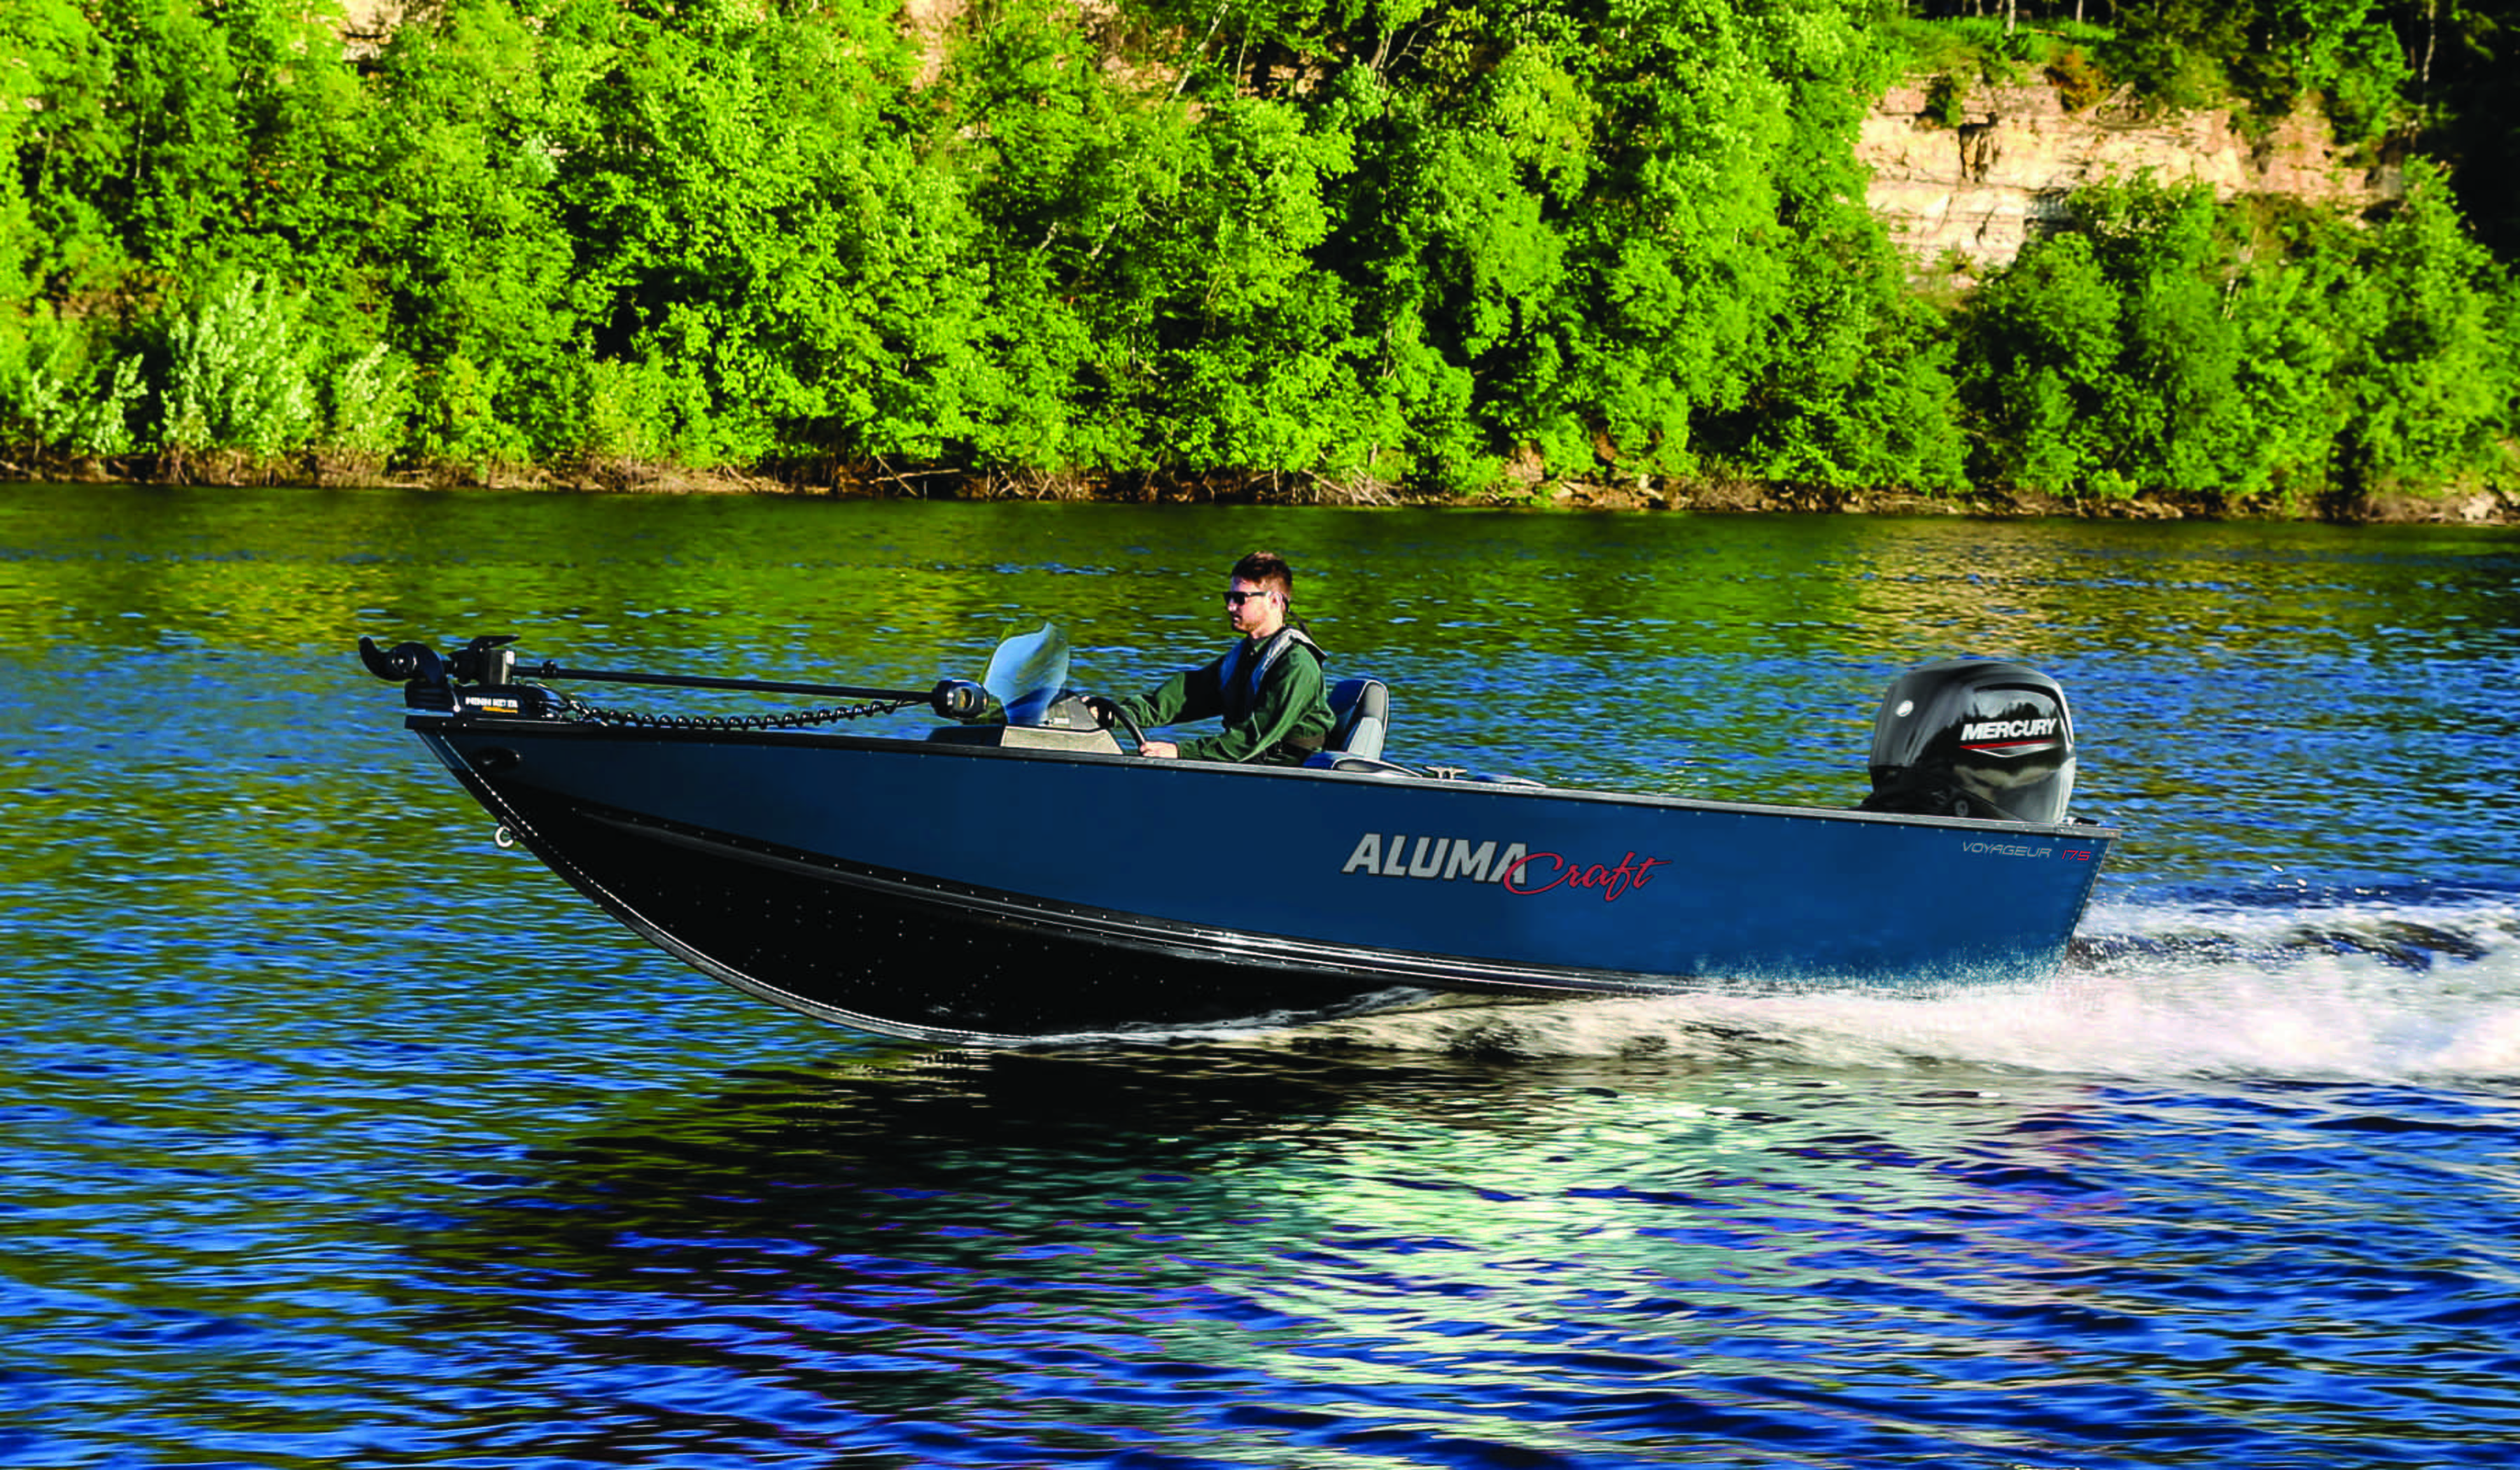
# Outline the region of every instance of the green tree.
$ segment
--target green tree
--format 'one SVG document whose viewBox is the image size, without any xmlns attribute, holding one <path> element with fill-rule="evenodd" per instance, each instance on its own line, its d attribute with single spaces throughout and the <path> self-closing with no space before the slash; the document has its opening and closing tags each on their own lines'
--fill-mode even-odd
<svg viewBox="0 0 2520 1470">
<path fill-rule="evenodd" d="M 2511 353 L 2509 274 L 2470 236 L 2439 170 L 2420 164 L 2410 169 L 2407 196 L 2370 237 L 2362 252 L 2327 272 L 2328 303 L 2340 344 L 2336 468 L 2346 489 L 2362 492 L 2429 486 L 2480 473 L 2497 465 L 2497 443 L 2514 433 L 2514 398 L 2520 398 L 2520 366 Z"/>
<path fill-rule="evenodd" d="M 1984 480 L 2056 494 L 2122 488 L 2120 481 L 2099 478 L 2110 471 L 2113 448 L 2101 426 L 2101 407 L 2112 394 L 2120 345 L 2122 297 L 2088 235 L 2070 231 L 2035 243 L 1980 290 L 1963 319 L 1959 379 L 1980 430 L 1974 473 Z"/>
<path fill-rule="evenodd" d="M 1138 334 L 1127 329 L 1125 312 L 1096 313 L 1110 297 L 1108 271 L 1128 253 L 1113 246 L 1147 227 L 1148 196 L 1175 186 L 1186 121 L 1176 109 L 1138 97 L 1106 79 L 1075 8 L 1046 0 L 1009 0 L 970 9 L 939 89 L 949 97 L 945 115 L 958 125 L 931 135 L 921 152 L 941 174 L 962 181 L 968 244 L 986 297 L 975 303 L 965 372 L 973 399 L 963 451 L 981 469 L 1054 470 L 1145 465 L 1148 420 Z"/>
<path fill-rule="evenodd" d="M 2246 497 L 2266 490 L 2274 472 L 2256 405 L 2241 379 L 2247 333 L 2232 313 L 2242 279 L 2210 194 L 2202 188 L 2170 189 L 2141 183 L 2094 187 L 2074 197 L 2069 231 L 2034 246 L 1986 290 L 1968 317 L 1971 399 L 1994 433 L 1987 468 L 1996 474 L 2044 491 L 2123 496 L 2140 493 Z"/>
<path fill-rule="evenodd" d="M 576 278 L 576 246 L 554 193 L 564 128 L 579 122 L 571 87 L 584 81 L 585 60 L 539 15 L 532 24 L 506 0 L 449 0 L 434 22 L 404 24 L 379 59 L 374 132 L 378 201 L 368 246 L 392 343 L 420 363 L 423 400 L 434 422 L 469 425 L 451 443 L 467 458 L 564 454 L 575 447 L 583 313 Z"/>
</svg>

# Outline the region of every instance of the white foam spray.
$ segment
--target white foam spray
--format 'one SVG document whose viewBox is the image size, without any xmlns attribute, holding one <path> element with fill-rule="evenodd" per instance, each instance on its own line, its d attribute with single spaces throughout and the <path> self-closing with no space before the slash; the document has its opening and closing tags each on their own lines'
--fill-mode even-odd
<svg viewBox="0 0 2520 1470">
<path fill-rule="evenodd" d="M 2025 988 L 1961 988 L 1935 994 L 1829 991 L 1461 1004 L 1327 1022 L 1265 1034 L 1271 1044 L 1525 1057 L 1656 1057 L 1686 1063 L 1858 1070 L 1961 1068 L 2130 1078 L 2254 1077 L 2428 1081 L 2520 1078 L 2520 913 L 2507 902 L 2418 909 L 2383 902 L 2301 910 L 2232 912 L 2131 907 L 2094 914 L 2084 933 L 2107 938 L 2049 984 Z"/>
</svg>

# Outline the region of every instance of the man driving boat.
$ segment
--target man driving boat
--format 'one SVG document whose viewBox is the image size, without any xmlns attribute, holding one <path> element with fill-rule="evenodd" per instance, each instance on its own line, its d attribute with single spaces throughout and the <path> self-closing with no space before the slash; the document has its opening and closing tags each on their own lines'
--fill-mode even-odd
<svg viewBox="0 0 2520 1470">
<path fill-rule="evenodd" d="M 1178 673 L 1148 693 L 1106 701 L 1143 729 L 1216 716 L 1224 721 L 1220 734 L 1179 741 L 1148 740 L 1139 752 L 1148 757 L 1295 766 L 1322 749 L 1334 721 L 1327 699 L 1322 650 L 1291 612 L 1292 569 L 1274 552 L 1252 552 L 1234 564 L 1224 599 L 1230 623 L 1242 638 L 1211 664 Z"/>
</svg>

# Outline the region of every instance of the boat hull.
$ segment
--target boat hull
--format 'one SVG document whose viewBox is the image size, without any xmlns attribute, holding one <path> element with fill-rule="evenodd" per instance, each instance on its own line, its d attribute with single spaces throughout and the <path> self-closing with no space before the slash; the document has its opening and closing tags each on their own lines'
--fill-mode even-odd
<svg viewBox="0 0 2520 1470">
<path fill-rule="evenodd" d="M 773 731 L 641 730 L 546 720 L 418 713 L 409 723 L 480 803 L 560 874 L 642 935 L 727 983 L 808 1014 L 878 1032 L 943 1041 L 1016 1041 L 1338 1012 L 1432 991 L 1526 995 L 1633 994 L 1747 986 L 1926 986 L 2044 979 L 2059 963 L 2114 834 L 2102 830 L 1596 793 L 1506 783 L 1142 760 L 1110 754 Z"/>
</svg>

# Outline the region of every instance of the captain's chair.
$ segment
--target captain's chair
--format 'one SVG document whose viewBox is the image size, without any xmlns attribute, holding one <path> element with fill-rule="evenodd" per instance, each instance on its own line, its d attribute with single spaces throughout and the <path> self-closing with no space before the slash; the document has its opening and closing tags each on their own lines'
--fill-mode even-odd
<svg viewBox="0 0 2520 1470">
<path fill-rule="evenodd" d="M 1341 680 L 1327 696 L 1335 721 L 1322 752 L 1310 763 L 1335 765 L 1341 757 L 1379 762 L 1389 724 L 1389 693 L 1383 682 L 1366 677 Z"/>
</svg>

